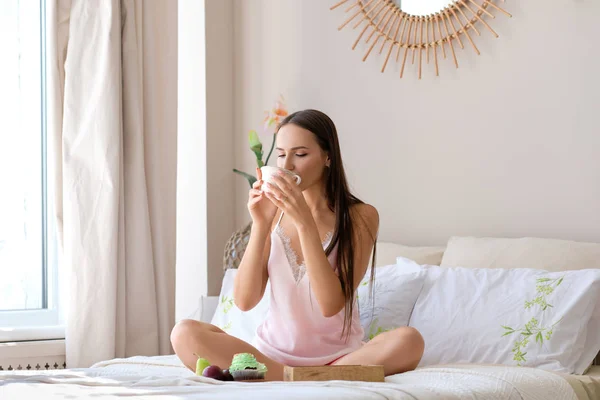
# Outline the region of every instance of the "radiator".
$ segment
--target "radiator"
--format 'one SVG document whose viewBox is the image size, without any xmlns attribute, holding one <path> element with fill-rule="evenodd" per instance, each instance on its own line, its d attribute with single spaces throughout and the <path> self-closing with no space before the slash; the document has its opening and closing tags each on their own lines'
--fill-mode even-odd
<svg viewBox="0 0 600 400">
<path fill-rule="evenodd" d="M 8 359 L 3 361 L 0 365 L 0 371 L 27 370 L 39 370 L 62 369 L 66 369 L 66 363 L 64 357 L 52 359 L 42 358 L 35 357 L 35 358 Z"/>
<path fill-rule="evenodd" d="M 34 341 L 18 342 L 0 343 L 0 371 L 29 370 L 41 370 L 62 369 L 66 369 L 65 350 L 65 340 L 47 340 L 45 341 Z"/>
</svg>

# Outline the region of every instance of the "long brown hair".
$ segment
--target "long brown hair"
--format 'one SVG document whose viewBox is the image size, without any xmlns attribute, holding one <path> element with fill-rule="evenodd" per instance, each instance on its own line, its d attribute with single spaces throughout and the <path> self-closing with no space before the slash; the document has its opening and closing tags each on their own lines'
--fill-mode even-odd
<svg viewBox="0 0 600 400">
<path fill-rule="evenodd" d="M 345 299 L 345 307 L 344 324 L 342 332 L 342 336 L 346 335 L 346 340 L 349 336 L 354 304 L 354 259 L 355 247 L 359 243 L 353 243 L 353 237 L 355 229 L 350 209 L 353 205 L 365 203 L 350 192 L 342 160 L 336 127 L 331 119 L 321 111 L 308 109 L 289 114 L 280 124 L 278 130 L 285 125 L 293 124 L 312 132 L 322 150 L 329 155 L 330 165 L 326 169 L 326 195 L 329 209 L 335 213 L 335 226 L 332 239 L 326 250 L 327 257 L 338 244 L 337 261 L 340 282 Z M 376 233 L 370 232 L 374 244 L 372 256 L 371 284 L 374 278 L 376 245 Z M 355 217 L 360 217 L 357 213 L 353 213 Z"/>
</svg>

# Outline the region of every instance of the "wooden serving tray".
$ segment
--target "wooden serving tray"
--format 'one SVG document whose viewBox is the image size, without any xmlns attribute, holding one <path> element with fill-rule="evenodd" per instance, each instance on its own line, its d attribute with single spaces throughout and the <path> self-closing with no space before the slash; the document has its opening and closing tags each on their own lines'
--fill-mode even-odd
<svg viewBox="0 0 600 400">
<path fill-rule="evenodd" d="M 384 382 L 384 367 L 380 365 L 363 366 L 357 365 L 334 365 L 330 366 L 298 367 L 284 366 L 284 381 L 317 381 L 340 380 L 356 381 L 379 382 Z"/>
</svg>

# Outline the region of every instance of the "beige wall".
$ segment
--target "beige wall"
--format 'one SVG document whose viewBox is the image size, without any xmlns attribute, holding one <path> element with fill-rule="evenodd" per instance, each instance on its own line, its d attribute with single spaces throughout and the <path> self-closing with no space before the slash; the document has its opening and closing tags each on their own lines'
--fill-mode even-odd
<svg viewBox="0 0 600 400">
<path fill-rule="evenodd" d="M 223 275 L 222 263 L 224 244 L 235 229 L 233 214 L 234 200 L 234 177 L 231 170 L 234 162 L 233 134 L 232 136 L 234 116 L 232 108 L 233 98 L 233 77 L 234 66 L 232 18 L 233 18 L 232 0 L 208 0 L 206 4 L 206 93 L 207 165 L 207 221 L 208 291 L 208 295 L 218 295 Z"/>
<path fill-rule="evenodd" d="M 435 79 L 429 66 L 422 81 L 415 79 L 416 70 L 409 65 L 403 80 L 398 78 L 399 64 L 391 64 L 383 75 L 379 71 L 384 58 L 373 54 L 364 64 L 361 60 L 367 49 L 363 43 L 353 52 L 351 46 L 359 32 L 350 29 L 336 30 L 346 17 L 342 8 L 330 12 L 334 0 L 233 0 L 233 59 L 234 71 L 233 101 L 234 166 L 253 171 L 253 155 L 246 146 L 247 130 L 259 127 L 263 112 L 281 92 L 285 96 L 291 109 L 316 108 L 327 112 L 337 124 L 349 180 L 357 195 L 378 208 L 381 216 L 380 240 L 393 241 L 411 245 L 444 243 L 452 235 L 535 236 L 600 242 L 600 130 L 598 120 L 600 109 L 600 53 L 593 50 L 600 31 L 596 20 L 600 12 L 600 2 L 550 2 L 538 0 L 504 2 L 504 7 L 513 14 L 512 20 L 499 14 L 491 25 L 501 36 L 497 39 L 481 28 L 482 36 L 474 38 L 482 53 L 479 57 L 471 49 L 457 50 L 460 66 L 456 71 L 449 59 L 441 61 L 441 76 Z M 248 185 L 242 178 L 235 177 L 235 228 L 250 220 L 245 207 Z"/>
</svg>

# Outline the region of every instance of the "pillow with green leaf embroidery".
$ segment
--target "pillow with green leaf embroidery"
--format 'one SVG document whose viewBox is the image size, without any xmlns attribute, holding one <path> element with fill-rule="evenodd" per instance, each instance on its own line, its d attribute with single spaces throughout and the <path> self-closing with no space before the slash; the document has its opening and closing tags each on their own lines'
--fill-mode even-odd
<svg viewBox="0 0 600 400">
<path fill-rule="evenodd" d="M 357 298 L 361 323 L 365 333 L 363 340 L 367 341 L 381 333 L 396 328 L 408 325 L 410 315 L 422 287 L 425 275 L 420 265 L 409 259 L 398 257 L 397 264 L 383 266 L 375 268 L 375 274 L 373 291 L 371 291 L 370 278 L 370 270 L 366 273 L 357 290 Z"/>
<path fill-rule="evenodd" d="M 260 302 L 252 309 L 245 312 L 236 307 L 234 301 L 233 292 L 234 280 L 238 270 L 236 269 L 227 269 L 223 280 L 218 305 L 210 323 L 220 328 L 231 335 L 252 344 L 258 326 L 262 323 L 265 318 L 268 311 L 270 300 L 270 284 L 268 281 L 264 296 Z"/>
<path fill-rule="evenodd" d="M 451 267 L 425 266 L 426 276 L 422 291 L 413 311 L 409 325 L 420 331 L 426 343 L 424 355 L 419 366 L 455 363 L 485 363 L 532 367 L 570 374 L 582 374 L 587 370 L 600 348 L 600 269 L 557 272 L 550 272 L 534 269 L 478 269 Z"/>
</svg>

